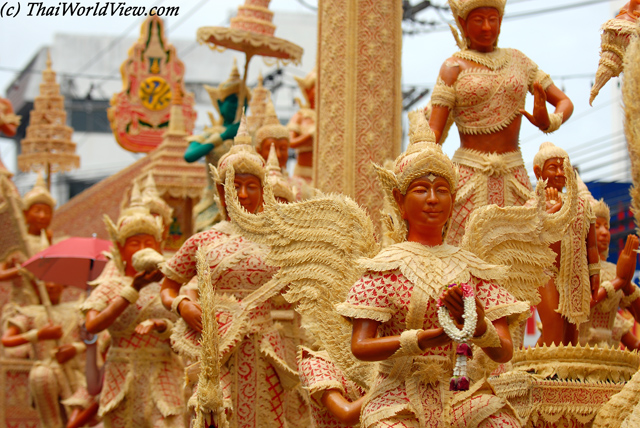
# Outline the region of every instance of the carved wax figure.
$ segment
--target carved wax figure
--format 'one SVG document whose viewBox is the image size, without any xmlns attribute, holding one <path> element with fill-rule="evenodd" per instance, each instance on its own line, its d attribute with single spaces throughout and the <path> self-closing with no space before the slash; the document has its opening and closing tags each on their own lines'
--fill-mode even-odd
<svg viewBox="0 0 640 428">
<path fill-rule="evenodd" d="M 449 0 L 454 19 L 462 35 L 452 28 L 459 48 L 442 66 L 431 99 L 433 108 L 430 117 L 430 126 L 436 134 L 436 142 L 442 145 L 449 126 L 455 121 L 460 136 L 461 146 L 451 159 L 459 168 L 459 180 L 451 227 L 447 240 L 452 245 L 458 245 L 465 232 L 465 226 L 472 211 L 488 204 L 503 206 L 521 206 L 526 202 L 531 189 L 528 175 L 519 148 L 519 134 L 523 115 L 534 125 L 547 134 L 554 131 L 569 118 L 573 110 L 573 105 L 566 95 L 555 86 L 549 76 L 540 70 L 536 64 L 518 50 L 498 48 L 497 43 L 506 0 Z M 533 115 L 524 111 L 527 89 L 535 98 Z M 546 101 L 556 107 L 555 113 L 547 114 Z"/>
<path fill-rule="evenodd" d="M 314 70 L 304 78 L 295 77 L 305 99 L 306 103 L 300 105 L 300 109 L 290 120 L 287 126 L 290 132 L 290 145 L 296 152 L 296 163 L 293 176 L 302 178 L 309 184 L 311 184 L 312 178 L 313 156 L 313 149 L 316 132 L 316 115 L 315 104 L 317 72 Z"/>
<path fill-rule="evenodd" d="M 589 102 L 591 106 L 601 89 L 613 77 L 618 77 L 624 68 L 623 64 L 627 49 L 632 39 L 639 36 L 637 24 L 640 13 L 640 3 L 636 0 L 632 0 L 623 6 L 616 17 L 607 21 L 602 27 L 601 44 L 601 49 L 599 62 L 595 81 L 591 89 Z"/>
<path fill-rule="evenodd" d="M 14 114 L 13 106 L 11 104 L 8 100 L 4 98 L 0 98 L 0 133 L 4 134 L 8 137 L 12 137 L 16 134 L 18 126 L 20 125 L 21 117 Z"/>
<path fill-rule="evenodd" d="M 48 312 L 43 305 L 20 306 L 14 302 L 7 304 L 3 311 L 4 328 L 2 342 L 4 347 L 11 348 L 31 343 L 36 361 L 29 374 L 29 389 L 43 428 L 62 428 L 67 426 L 67 418 L 85 411 L 95 405 L 95 401 L 88 395 L 84 386 L 84 377 L 80 369 L 80 360 L 75 357 L 85 351 L 85 345 L 79 341 L 79 329 L 82 322 L 79 310 L 79 302 L 59 303 L 64 286 L 47 282 L 45 286 L 52 305 L 50 309 L 51 319 L 49 319 Z M 70 427 L 79 427 L 80 425 L 71 424 Z M 57 346 L 56 340 L 63 345 Z"/>
<path fill-rule="evenodd" d="M 577 344 L 578 336 L 578 326 L 589 319 L 591 297 L 598 294 L 600 265 L 595 233 L 595 216 L 589 202 L 583 196 L 577 196 L 578 208 L 576 216 L 571 222 L 562 240 L 551 246 L 557 255 L 556 262 L 550 267 L 552 278 L 539 290 L 541 299 L 537 307 L 542 323 L 543 329 L 539 344 Z M 552 212 L 567 202 L 561 193 L 567 182 L 567 174 L 574 174 L 572 169 L 566 172 L 565 167 L 570 167 L 568 154 L 561 148 L 549 142 L 544 142 L 534 158 L 534 172 L 538 180 L 547 180 L 547 201 L 548 211 Z"/>
<path fill-rule="evenodd" d="M 434 142 L 434 134 L 426 127 L 413 132 L 409 149 L 396 160 L 394 171 L 380 171 L 388 191 L 392 192 L 402 222 L 397 233 L 404 235 L 406 240 L 385 248 L 375 258 L 361 261 L 366 271 L 350 290 L 345 303 L 338 306 L 339 313 L 353 319 L 352 351 L 357 358 L 368 361 L 380 361 L 377 374 L 362 409 L 361 427 L 442 427 L 446 426 L 519 427 L 519 421 L 506 401 L 495 396 L 484 382 L 478 382 L 468 393 L 459 393 L 448 398 L 443 392 L 442 384 L 452 373 L 455 348 L 438 321 L 438 299 L 462 325 L 462 290 L 456 284 L 467 284 L 473 291 L 478 322 L 471 340 L 495 361 L 506 362 L 511 359 L 513 348 L 508 325 L 528 316 L 528 304 L 517 300 L 495 282 L 501 279 L 500 267 L 486 263 L 470 252 L 444 243 L 452 212 L 458 178 L 453 164 Z"/>
<path fill-rule="evenodd" d="M 595 226 L 598 251 L 600 258 L 600 288 L 596 297 L 592 299 L 590 316 L 588 321 L 580 325 L 579 332 L 579 341 L 581 345 L 618 347 L 621 340 L 628 349 L 637 349 L 640 344 L 635 336 L 630 331 L 634 324 L 634 318 L 626 318 L 618 311 L 618 307 L 628 307 L 632 302 L 625 294 L 625 290 L 632 295 L 637 287 L 630 284 L 635 268 L 636 256 L 635 251 L 638 245 L 638 239 L 634 235 L 630 235 L 616 265 L 607 261 L 611 235 L 609 230 L 610 224 L 610 210 L 607 204 L 602 200 L 596 201 L 592 199 L 591 203 L 596 219 Z M 633 298 L 640 296 L 639 290 Z"/>
<path fill-rule="evenodd" d="M 27 227 L 26 244 L 29 253 L 26 257 L 31 257 L 51 245 L 52 233 L 48 228 L 51 222 L 56 202 L 48 190 L 42 177 L 38 175 L 35 185 L 22 199 L 24 216 Z M 38 305 L 40 301 L 29 273 L 20 270 L 18 263 L 25 260 L 10 259 L 3 261 L 0 265 L 0 280 L 12 280 L 13 283 L 11 301 L 21 305 Z M 22 271 L 23 277 L 19 278 Z"/>
<path fill-rule="evenodd" d="M 295 196 L 295 200 L 300 200 L 307 199 L 314 195 L 314 190 L 306 180 L 296 175 L 290 176 L 286 169 L 288 159 L 289 139 L 290 132 L 287 128 L 281 125 L 279 120 L 276 115 L 275 110 L 271 101 L 268 101 L 266 109 L 265 118 L 263 126 L 258 129 L 255 136 L 255 143 L 256 149 L 261 156 L 266 160 L 268 159 L 272 144 L 274 146 L 279 166 L 289 186 L 294 190 Z"/>
<path fill-rule="evenodd" d="M 227 220 L 218 223 L 210 229 L 192 236 L 161 269 L 166 276 L 162 286 L 162 303 L 182 318 L 172 338 L 174 347 L 180 354 L 193 361 L 200 359 L 200 334 L 202 330 L 202 309 L 194 293 L 178 294 L 182 285 L 189 283 L 196 274 L 196 253 L 199 248 L 204 248 L 215 288 L 220 340 L 219 357 L 222 391 L 229 404 L 227 415 L 230 427 L 285 427 L 284 382 L 290 387 L 297 385 L 297 374 L 285 363 L 283 342 L 271 318 L 271 300 L 262 296 L 262 287 L 271 279 L 276 269 L 264 263 L 265 248 L 244 237 L 227 219 L 224 192 L 225 181 L 230 167 L 236 171 L 233 184 L 245 209 L 252 213 L 262 209 L 262 193 L 266 177 L 264 161 L 252 146 L 243 115 L 239 131 L 229 152 L 220 159 L 217 169 L 211 168 L 220 198 L 220 210 Z M 188 404 L 196 406 L 198 398 L 196 392 Z"/>
<path fill-rule="evenodd" d="M 99 413 L 108 427 L 184 427 L 183 415 L 185 410 L 182 389 L 183 372 L 181 363 L 171 348 L 169 338 L 172 331 L 172 323 L 177 318 L 162 306 L 159 295 L 160 286 L 157 282 L 162 276 L 158 270 L 136 272 L 133 262 L 137 253 L 147 249 L 160 250 L 163 229 L 161 219 L 152 216 L 147 208 L 137 206 L 123 210 L 116 225 L 107 217 L 105 221 L 113 243 L 112 256 L 120 275 L 106 278 L 98 284 L 81 307 L 86 316 L 87 332 L 95 334 L 107 328 L 111 337 L 111 344 L 104 367 L 104 386 L 100 395 L 100 406 Z"/>
<path fill-rule="evenodd" d="M 205 85 L 207 91 L 215 108 L 221 116 L 222 124 L 212 122 L 212 126 L 205 129 L 203 134 L 190 137 L 190 143 L 184 155 L 186 162 L 194 162 L 205 156 L 205 165 L 217 165 L 220 158 L 228 151 L 237 132 L 240 122 L 235 120 L 241 91 L 245 94 L 245 107 L 251 98 L 251 92 L 244 84 L 239 74 L 235 58 L 230 77 L 216 88 Z M 196 231 L 206 230 L 222 218 L 214 200 L 216 193 L 213 182 L 207 168 L 208 187 L 203 192 L 203 196 L 200 202 L 194 209 L 196 220 Z"/>
</svg>

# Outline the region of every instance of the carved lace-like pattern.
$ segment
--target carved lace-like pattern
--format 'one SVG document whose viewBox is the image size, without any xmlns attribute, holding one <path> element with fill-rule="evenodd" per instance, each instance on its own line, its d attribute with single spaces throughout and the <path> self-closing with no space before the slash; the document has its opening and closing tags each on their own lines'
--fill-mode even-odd
<svg viewBox="0 0 640 428">
<path fill-rule="evenodd" d="M 559 294 L 558 312 L 574 324 L 579 324 L 587 321 L 590 311 L 590 302 L 591 294 L 587 256 L 586 238 L 591 224 L 596 222 L 591 206 L 584 198 L 578 198 L 578 211 L 575 219 L 571 224 L 561 243 L 561 257 L 559 271 L 556 278 L 555 284 Z"/>
<path fill-rule="evenodd" d="M 464 134 L 489 134 L 498 132 L 511 124 L 520 114 L 519 109 L 524 108 L 527 91 L 533 93 L 533 83 L 540 82 L 545 90 L 553 83 L 549 76 L 539 70 L 537 65 L 522 53 L 514 49 L 504 49 L 505 54 L 508 58 L 503 66 L 495 70 L 479 67 L 461 71 L 456 81 L 452 87 L 456 92 L 455 105 L 446 99 L 432 98 L 433 105 L 441 105 L 452 109 L 452 113 L 459 131 Z M 447 91 L 433 89 L 435 93 Z M 444 81 L 439 80 L 438 85 L 444 85 Z"/>
<path fill-rule="evenodd" d="M 336 365 L 332 363 L 328 355 L 322 351 L 316 352 L 312 351 L 307 348 L 301 347 L 298 357 L 298 369 L 302 387 L 307 390 L 311 398 L 310 403 L 315 428 L 346 428 L 347 426 L 336 419 L 325 407 L 320 400 L 324 391 L 331 389 L 336 389 L 340 391 L 346 399 L 352 402 L 363 396 L 366 392 L 353 382 L 348 380 Z"/>
</svg>

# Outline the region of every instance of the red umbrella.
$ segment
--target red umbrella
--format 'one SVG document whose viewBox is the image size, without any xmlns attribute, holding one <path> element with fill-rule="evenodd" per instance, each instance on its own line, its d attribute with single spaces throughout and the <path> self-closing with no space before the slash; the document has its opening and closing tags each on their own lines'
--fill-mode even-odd
<svg viewBox="0 0 640 428">
<path fill-rule="evenodd" d="M 109 250 L 112 244 L 110 241 L 94 238 L 72 237 L 53 245 L 38 253 L 21 265 L 32 273 L 40 280 L 78 287 L 83 289 L 87 289 L 87 282 L 97 278 L 108 261 L 103 252 Z"/>
</svg>

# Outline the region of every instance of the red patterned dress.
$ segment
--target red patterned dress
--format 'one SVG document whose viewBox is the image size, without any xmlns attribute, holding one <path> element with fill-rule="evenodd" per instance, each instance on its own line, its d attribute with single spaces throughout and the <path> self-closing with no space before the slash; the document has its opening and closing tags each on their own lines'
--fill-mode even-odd
<svg viewBox="0 0 640 428">
<path fill-rule="evenodd" d="M 336 389 L 340 391 L 345 398 L 352 402 L 358 399 L 364 395 L 365 391 L 353 382 L 347 379 L 339 368 L 332 362 L 327 353 L 323 351 L 315 352 L 302 346 L 298 358 L 298 369 L 302 387 L 307 390 L 310 396 L 310 403 L 313 421 L 315 428 L 347 428 L 347 426 L 336 419 L 326 408 L 321 402 L 322 394 L 326 391 L 332 389 Z"/>
<path fill-rule="evenodd" d="M 199 247 L 205 247 L 212 274 L 212 281 L 216 288 L 217 307 L 221 312 L 217 314 L 221 343 L 229 345 L 220 349 L 221 369 L 221 382 L 225 398 L 230 397 L 232 405 L 231 413 L 228 417 L 231 427 L 254 428 L 286 427 L 284 411 L 285 390 L 284 385 L 293 387 L 298 383 L 296 373 L 284 363 L 284 348 L 282 340 L 271 318 L 271 300 L 257 301 L 247 316 L 247 322 L 240 328 L 233 327 L 232 317 L 240 302 L 244 303 L 253 298 L 253 293 L 269 281 L 275 272 L 275 268 L 264 264 L 265 248 L 239 235 L 229 222 L 224 221 L 207 230 L 190 237 L 162 269 L 167 277 L 184 284 L 197 275 L 196 264 L 196 253 Z M 199 335 L 189 335 L 191 345 L 182 343 L 183 349 L 190 349 L 197 354 L 199 350 L 192 341 Z"/>
<path fill-rule="evenodd" d="M 175 428 L 184 427 L 184 416 L 185 408 L 182 385 L 184 376 L 181 362 L 171 349 L 169 337 L 175 316 L 162 306 L 159 295 L 160 287 L 159 283 L 152 283 L 143 288 L 136 303 L 130 304 L 108 329 L 111 339 L 111 346 L 106 357 L 103 386 L 100 397 L 99 415 L 103 417 L 106 428 Z M 119 295 L 122 287 L 130 286 L 132 278 L 124 276 L 112 276 L 96 287 L 81 307 L 85 313 L 91 310 L 103 311 Z M 139 323 L 153 318 L 166 320 L 169 326 L 164 333 L 152 332 L 146 335 L 139 335 L 134 330 Z"/>
<path fill-rule="evenodd" d="M 448 284 L 465 282 L 473 285 L 476 294 L 484 305 L 487 319 L 491 321 L 504 317 L 510 322 L 517 322 L 529 313 L 529 305 L 516 300 L 505 290 L 493 282 L 493 278 L 500 276 L 499 269 L 482 261 L 467 251 L 447 245 L 428 247 L 410 241 L 384 248 L 377 257 L 362 262 L 367 271 L 354 285 L 349 292 L 346 302 L 339 305 L 338 310 L 343 316 L 379 321 L 378 337 L 398 336 L 407 330 L 439 328 L 436 300 Z M 435 428 L 454 427 L 520 427 L 506 401 L 494 395 L 486 383 L 478 381 L 469 391 L 453 394 L 448 391 L 448 382 L 453 372 L 454 352 L 453 344 L 428 349 L 419 355 L 393 356 L 379 363 L 378 372 L 361 413 L 362 428 L 381 427 Z"/>
</svg>

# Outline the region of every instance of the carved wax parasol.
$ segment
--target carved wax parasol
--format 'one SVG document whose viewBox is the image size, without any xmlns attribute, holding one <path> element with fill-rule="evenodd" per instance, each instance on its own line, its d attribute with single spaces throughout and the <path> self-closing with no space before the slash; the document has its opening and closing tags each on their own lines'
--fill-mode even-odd
<svg viewBox="0 0 640 428">
<path fill-rule="evenodd" d="M 276 62 L 299 64 L 302 56 L 303 50 L 300 46 L 288 41 L 274 36 L 275 26 L 272 22 L 273 14 L 268 8 L 270 0 L 246 0 L 244 5 L 239 6 L 237 17 L 231 18 L 230 27 L 200 27 L 197 32 L 197 39 L 199 43 L 206 43 L 212 50 L 223 51 L 228 48 L 245 53 L 246 58 L 243 77 L 243 84 L 240 91 L 238 109 L 236 118 L 238 121 L 246 95 L 244 91 L 249 63 L 253 56 L 258 55 L 276 59 Z"/>
</svg>

